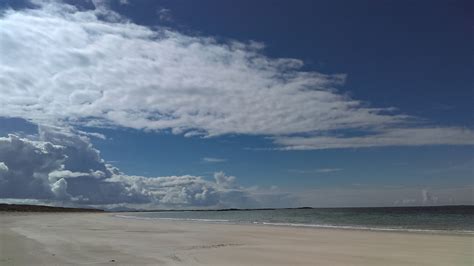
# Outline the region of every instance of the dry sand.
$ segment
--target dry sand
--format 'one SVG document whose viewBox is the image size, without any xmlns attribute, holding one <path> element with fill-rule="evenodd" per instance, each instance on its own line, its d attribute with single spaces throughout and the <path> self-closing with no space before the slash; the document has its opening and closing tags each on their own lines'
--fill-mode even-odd
<svg viewBox="0 0 474 266">
<path fill-rule="evenodd" d="M 67 264 L 104 265 L 444 265 L 473 265 L 473 245 L 474 237 L 470 235 L 388 232 L 279 227 L 273 226 L 217 224 L 196 222 L 135 220 L 115 217 L 111 213 L 43 214 L 16 214 L 0 213 L 0 265 L 63 265 Z"/>
</svg>

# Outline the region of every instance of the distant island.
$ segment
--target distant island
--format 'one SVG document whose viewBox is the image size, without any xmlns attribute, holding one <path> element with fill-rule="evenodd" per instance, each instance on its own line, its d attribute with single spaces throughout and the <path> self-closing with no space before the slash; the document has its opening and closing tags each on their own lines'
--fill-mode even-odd
<svg viewBox="0 0 474 266">
<path fill-rule="evenodd" d="M 238 211 L 255 211 L 278 210 L 289 210 L 294 209 L 292 210 L 307 209 L 316 209 L 312 207 L 306 207 L 284 208 L 236 208 L 214 209 L 135 209 L 119 207 L 117 208 L 113 208 L 106 211 L 115 212 L 179 212 L 183 211 L 198 212 L 215 212 Z"/>
<path fill-rule="evenodd" d="M 100 209 L 86 208 L 77 208 L 61 207 L 57 207 L 41 205 L 35 205 L 13 204 L 0 204 L 0 212 L 103 212 L 105 211 Z"/>
<path fill-rule="evenodd" d="M 285 210 L 338 210 L 342 211 L 346 210 L 359 211 L 384 212 L 404 213 L 409 212 L 415 213 L 421 211 L 426 211 L 444 213 L 474 213 L 474 205 L 440 205 L 438 206 L 396 206 L 374 207 L 307 207 L 281 208 L 236 208 L 214 209 L 133 209 L 121 207 L 105 210 L 109 212 L 180 212 L 184 211 L 191 212 L 216 212 L 239 211 L 262 211 Z"/>
<path fill-rule="evenodd" d="M 0 212 L 180 212 L 184 211 L 193 212 L 216 212 L 239 211 L 262 211 L 285 210 L 342 210 L 381 212 L 406 213 L 415 213 L 421 211 L 426 211 L 444 213 L 474 213 L 474 205 L 456 205 L 434 206 L 406 206 L 402 207 L 398 206 L 386 207 L 310 207 L 280 208 L 236 208 L 214 209 L 136 209 L 121 207 L 103 210 L 95 208 L 82 208 L 60 207 L 41 205 L 13 204 L 4 204 L 0 203 Z"/>
</svg>

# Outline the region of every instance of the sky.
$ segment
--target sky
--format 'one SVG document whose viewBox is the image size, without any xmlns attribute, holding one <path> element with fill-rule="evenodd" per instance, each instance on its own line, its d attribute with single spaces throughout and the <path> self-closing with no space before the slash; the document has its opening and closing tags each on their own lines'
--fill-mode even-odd
<svg viewBox="0 0 474 266">
<path fill-rule="evenodd" d="M 112 208 L 214 208 L 396 206 L 473 204 L 474 181 L 473 66 L 473 1 L 209 1 L 93 0 L 89 1 L 1 1 L 0 5 L 0 201 L 7 202 Z"/>
</svg>

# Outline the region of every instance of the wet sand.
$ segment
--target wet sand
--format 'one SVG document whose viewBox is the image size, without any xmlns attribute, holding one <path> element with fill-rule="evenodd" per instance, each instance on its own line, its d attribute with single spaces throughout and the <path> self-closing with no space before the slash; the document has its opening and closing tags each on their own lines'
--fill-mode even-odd
<svg viewBox="0 0 474 266">
<path fill-rule="evenodd" d="M 474 236 L 466 235 L 396 232 L 386 232 L 283 227 L 271 226 L 219 224 L 212 223 L 156 220 L 138 220 L 115 217 L 112 213 L 92 213 L 22 214 L 0 213 L 0 265 L 65 265 L 69 264 L 98 265 L 473 265 L 473 254 Z"/>
</svg>

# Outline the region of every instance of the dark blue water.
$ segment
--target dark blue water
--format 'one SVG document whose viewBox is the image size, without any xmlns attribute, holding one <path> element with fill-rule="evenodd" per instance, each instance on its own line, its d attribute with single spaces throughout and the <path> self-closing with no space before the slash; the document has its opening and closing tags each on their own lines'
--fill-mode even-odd
<svg viewBox="0 0 474 266">
<path fill-rule="evenodd" d="M 474 206 L 444 206 L 442 207 L 412 207 L 366 208 L 332 208 L 310 209 L 286 209 L 264 210 L 240 210 L 218 211 L 178 211 L 156 212 L 139 212 L 126 214 L 126 216 L 133 216 L 138 218 L 169 219 L 231 223 L 245 223 L 275 225 L 302 226 L 337 228 L 346 228 L 380 230 L 427 231 L 435 230 L 470 233 L 474 233 Z"/>
</svg>

